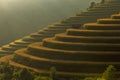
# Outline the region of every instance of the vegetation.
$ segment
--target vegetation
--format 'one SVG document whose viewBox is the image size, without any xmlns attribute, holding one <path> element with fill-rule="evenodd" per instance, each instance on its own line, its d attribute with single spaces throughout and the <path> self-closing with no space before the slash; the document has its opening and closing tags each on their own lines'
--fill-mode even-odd
<svg viewBox="0 0 120 80">
<path fill-rule="evenodd" d="M 113 65 L 109 65 L 100 78 L 85 78 L 85 80 L 115 80 L 115 74 L 116 70 L 114 66 Z"/>
<path fill-rule="evenodd" d="M 47 76 L 43 76 L 39 74 L 34 73 L 31 71 L 25 68 L 21 69 L 16 68 L 9 65 L 9 63 L 1 63 L 0 66 L 0 80 L 82 80 L 80 78 L 74 77 L 76 78 L 67 79 L 61 78 L 56 75 L 56 68 L 54 67 L 50 68 L 50 74 Z M 115 72 L 116 70 L 114 66 L 111 65 L 107 67 L 107 68 L 104 72 L 101 77 L 98 78 L 94 77 L 90 77 L 83 79 L 86 80 L 115 80 Z"/>
<path fill-rule="evenodd" d="M 103 72 L 102 79 L 109 80 L 114 80 L 115 76 L 115 74 L 116 70 L 114 66 L 111 65 L 109 66 L 108 67 L 104 73 Z"/>
</svg>

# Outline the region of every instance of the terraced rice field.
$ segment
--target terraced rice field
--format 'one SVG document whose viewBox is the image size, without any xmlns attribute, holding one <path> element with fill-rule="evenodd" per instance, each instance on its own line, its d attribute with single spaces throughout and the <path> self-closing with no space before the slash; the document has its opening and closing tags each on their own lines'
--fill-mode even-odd
<svg viewBox="0 0 120 80">
<path fill-rule="evenodd" d="M 9 61 L 11 66 L 12 65 L 16 67 L 27 68 L 40 73 L 43 74 L 48 74 L 51 67 L 56 67 L 58 75 L 68 77 L 75 76 L 79 76 L 82 78 L 92 76 L 100 76 L 100 75 L 105 69 L 108 65 L 114 65 L 117 69 L 117 70 L 116 74 L 118 78 L 120 74 L 120 13 L 118 14 L 113 14 L 111 17 L 107 18 L 102 18 L 97 20 L 96 23 L 88 23 L 84 24 L 81 28 L 74 28 L 66 29 L 69 28 L 68 23 L 74 22 L 71 20 L 73 19 L 67 19 L 71 21 L 63 21 L 61 27 L 61 23 L 59 24 L 53 24 L 59 26 L 58 29 L 56 26 L 48 27 L 43 30 L 38 31 L 38 33 L 31 34 L 31 36 L 24 37 L 23 39 L 15 41 L 16 42 L 9 45 L 4 46 L 5 51 L 15 51 L 13 55 L 2 57 L 0 61 Z M 105 15 L 110 16 L 108 14 L 113 11 L 119 11 L 118 5 L 120 1 L 118 0 L 111 0 L 111 1 L 104 4 L 104 6 L 102 3 L 102 7 L 98 6 L 96 7 L 100 13 L 99 9 L 104 9 L 102 10 L 106 13 L 103 14 L 102 12 L 99 16 L 101 17 L 101 15 Z M 80 18 L 76 17 L 71 18 L 76 19 L 75 26 L 77 22 L 78 23 L 81 24 L 80 22 L 81 16 Z M 95 12 L 94 16 L 88 15 L 86 12 L 85 16 L 90 16 L 85 19 L 92 17 L 95 17 L 95 14 L 99 14 Z M 27 47 L 26 48 L 20 47 L 23 49 L 19 49 L 19 46 L 23 46 L 23 44 Z M 62 26 L 65 24 L 67 27 Z M 17 52 L 13 49 L 16 48 Z M 91 8 L 88 12 L 92 10 Z M 63 31 L 65 33 L 60 33 Z M 13 48 L 8 48 L 10 47 L 15 47 Z M 111 9 L 108 8 L 111 7 Z M 44 33 L 44 35 L 41 34 Z M 92 9 L 95 10 L 97 9 Z M 55 34 L 58 33 L 60 34 Z M 50 36 L 52 35 L 53 37 Z M 20 42 L 22 41 L 23 43 Z"/>
<path fill-rule="evenodd" d="M 50 69 L 48 68 L 55 66 L 57 69 L 59 74 L 63 76 L 75 76 L 81 75 L 81 77 L 90 76 L 94 76 L 98 75 L 103 72 L 105 68 L 109 65 L 114 65 L 117 69 L 117 70 L 116 74 L 119 75 L 120 73 L 120 33 L 120 14 L 115 14 L 111 16 L 111 18 L 98 19 L 96 23 L 88 23 L 83 25 L 82 29 L 67 29 L 66 33 L 58 34 L 54 37 L 50 38 L 46 38 L 41 42 L 39 42 L 28 45 L 28 47 L 15 51 L 15 53 L 13 57 L 10 61 L 16 64 L 20 64 L 34 69 L 41 70 L 45 71 L 44 74 Z"/>
<path fill-rule="evenodd" d="M 109 17 L 110 14 L 117 13 L 119 12 L 120 5 L 119 0 L 114 0 L 116 1 L 111 0 L 111 1 L 106 2 L 103 4 L 99 4 L 96 6 L 80 13 L 81 14 L 77 14 L 74 16 L 72 16 L 63 20 L 60 21 L 47 26 L 46 27 L 42 29 L 37 32 L 31 34 L 20 39 L 16 40 L 13 42 L 11 42 L 11 43 L 1 47 L 0 50 L 0 55 L 3 56 L 8 54 L 15 53 L 13 52 L 19 49 L 27 47 L 27 45 L 29 45 L 31 43 L 36 42 L 40 42 L 45 38 L 49 37 L 53 37 L 55 34 L 64 32 L 67 30 L 65 29 L 72 28 L 79 28 L 83 25 L 82 24 L 89 22 L 95 22 L 96 20 L 96 19 L 100 18 Z M 99 23 L 104 23 L 102 22 L 108 23 L 106 22 L 111 23 L 111 22 L 116 23 L 120 21 L 112 21 L 108 19 L 107 22 L 105 20 L 101 20 L 101 22 L 99 19 Z M 72 34 L 70 33 L 68 32 L 68 34 Z M 85 34 L 87 34 L 86 31 Z M 95 23 L 94 25 L 96 25 Z M 90 24 L 89 25 L 90 27 Z"/>
</svg>

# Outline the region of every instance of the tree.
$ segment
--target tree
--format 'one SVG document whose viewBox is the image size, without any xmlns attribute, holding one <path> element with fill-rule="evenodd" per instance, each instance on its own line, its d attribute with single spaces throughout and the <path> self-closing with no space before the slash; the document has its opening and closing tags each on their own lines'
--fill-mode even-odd
<svg viewBox="0 0 120 80">
<path fill-rule="evenodd" d="M 0 80 L 11 80 L 13 76 L 12 74 L 13 72 L 13 68 L 9 65 L 9 61 L 8 63 L 1 63 L 0 66 Z"/>
<path fill-rule="evenodd" d="M 44 76 L 40 77 L 42 76 L 38 76 L 33 80 L 54 80 L 49 77 L 42 77 Z"/>
<path fill-rule="evenodd" d="M 86 78 L 83 80 L 115 80 L 115 75 L 116 69 L 113 65 L 109 65 L 106 69 L 102 75 L 102 77 L 98 78 Z"/>
<path fill-rule="evenodd" d="M 50 70 L 50 74 L 49 75 L 50 79 L 57 80 L 59 80 L 59 78 L 56 73 L 57 71 L 55 67 L 51 67 Z"/>
<path fill-rule="evenodd" d="M 99 80 L 105 80 L 107 79 L 101 78 L 96 79 Z"/>
<path fill-rule="evenodd" d="M 101 4 L 104 4 L 105 2 L 105 0 L 101 0 Z"/>
<path fill-rule="evenodd" d="M 34 76 L 28 69 L 24 68 L 19 71 L 15 73 L 14 74 L 14 79 L 15 77 L 18 78 L 14 80 L 33 80 L 34 78 Z"/>
<path fill-rule="evenodd" d="M 89 8 L 92 8 L 96 6 L 96 3 L 95 2 L 91 2 L 91 4 Z"/>
<path fill-rule="evenodd" d="M 88 78 L 83 79 L 85 80 L 98 80 L 96 78 L 88 77 Z"/>
<path fill-rule="evenodd" d="M 116 69 L 113 65 L 109 65 L 105 71 L 102 76 L 103 79 L 108 80 L 116 80 L 114 79 L 115 77 L 115 73 Z"/>
<path fill-rule="evenodd" d="M 34 80 L 41 80 L 41 76 L 37 76 L 37 78 L 36 76 Z"/>
</svg>

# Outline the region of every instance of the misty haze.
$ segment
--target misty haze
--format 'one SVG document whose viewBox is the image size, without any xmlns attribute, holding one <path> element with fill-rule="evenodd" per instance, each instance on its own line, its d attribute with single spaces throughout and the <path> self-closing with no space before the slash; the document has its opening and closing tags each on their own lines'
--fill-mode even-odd
<svg viewBox="0 0 120 80">
<path fill-rule="evenodd" d="M 89 5 L 91 1 L 95 1 L 98 2 L 101 0 L 0 0 L 0 45 L 6 44 L 22 37 L 38 30 L 41 28 L 58 21 L 62 19 L 67 18 L 67 17 L 75 15 L 76 13 L 80 13 L 81 10 L 85 10 Z"/>
</svg>

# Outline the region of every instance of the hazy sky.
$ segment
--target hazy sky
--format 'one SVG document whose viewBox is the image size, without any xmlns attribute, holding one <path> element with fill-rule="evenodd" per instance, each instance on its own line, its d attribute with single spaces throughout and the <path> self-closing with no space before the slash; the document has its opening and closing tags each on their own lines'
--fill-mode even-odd
<svg viewBox="0 0 120 80">
<path fill-rule="evenodd" d="M 91 1 L 95 1 L 98 2 L 101 0 L 0 0 L 0 44 L 5 44 L 10 42 L 16 39 L 18 39 L 22 37 L 23 36 L 27 35 L 32 32 L 34 32 L 43 27 L 47 25 L 62 19 L 68 17 L 72 15 L 75 15 L 75 13 L 79 13 L 81 9 L 82 10 L 86 9 L 89 5 Z"/>
</svg>

